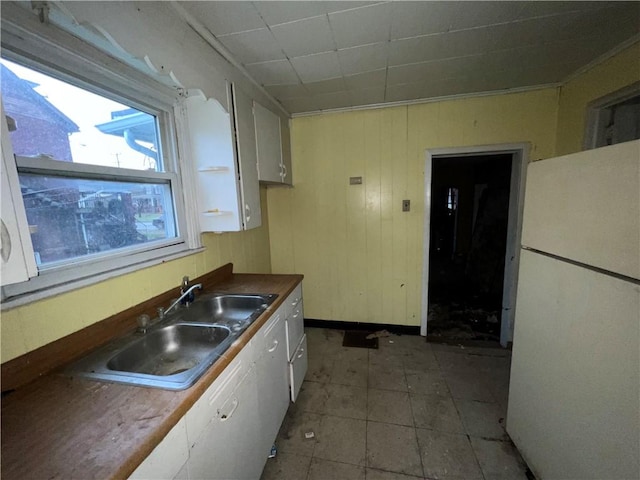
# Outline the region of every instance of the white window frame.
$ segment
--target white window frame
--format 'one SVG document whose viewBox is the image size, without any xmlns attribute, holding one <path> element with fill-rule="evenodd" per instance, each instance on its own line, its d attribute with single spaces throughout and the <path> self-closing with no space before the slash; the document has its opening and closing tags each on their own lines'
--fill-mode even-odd
<svg viewBox="0 0 640 480">
<path fill-rule="evenodd" d="M 629 99 L 640 95 L 640 80 L 619 90 L 612 92 L 589 103 L 587 107 L 585 131 L 583 143 L 583 150 L 598 148 L 598 141 L 601 131 L 601 115 L 604 110 L 614 105 L 624 102 Z"/>
<path fill-rule="evenodd" d="M 157 118 L 160 144 L 159 154 L 164 172 L 118 169 L 119 177 L 113 177 L 113 168 L 37 158 L 16 157 L 17 168 L 37 171 L 87 173 L 88 177 L 137 181 L 161 180 L 170 183 L 178 236 L 164 241 L 145 243 L 116 251 L 109 251 L 87 258 L 79 257 L 71 263 L 50 267 L 44 266 L 39 269 L 39 275 L 26 282 L 2 287 L 2 309 L 9 308 L 77 288 L 186 255 L 202 251 L 197 224 L 196 210 L 193 205 L 189 186 L 192 178 L 188 165 L 180 165 L 184 160 L 178 156 L 178 136 L 184 133 L 177 130 L 181 126 L 174 113 L 180 97 L 178 92 L 158 82 L 153 78 L 117 60 L 85 42 L 50 24 L 42 26 L 36 20 L 28 25 L 10 22 L 3 18 L 2 54 L 4 58 L 153 115 Z M 25 208 L 22 203 L 15 208 Z"/>
</svg>

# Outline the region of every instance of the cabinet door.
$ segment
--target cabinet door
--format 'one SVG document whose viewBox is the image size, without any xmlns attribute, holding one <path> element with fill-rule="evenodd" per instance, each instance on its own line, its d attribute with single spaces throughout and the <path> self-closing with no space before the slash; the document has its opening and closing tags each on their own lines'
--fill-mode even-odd
<svg viewBox="0 0 640 480">
<path fill-rule="evenodd" d="M 3 285 L 25 281 L 37 274 L 37 270 L 31 242 L 31 238 L 28 232 L 28 222 L 22 204 L 22 200 L 19 187 L 19 182 L 7 126 L 3 110 L 1 110 L 2 116 L 0 120 L 2 131 L 1 140 L 2 160 L 0 168 L 1 183 L 0 244 L 0 277 Z"/>
<path fill-rule="evenodd" d="M 235 157 L 235 145 L 232 128 L 232 117 L 217 100 L 206 98 L 201 91 L 189 91 L 189 96 L 182 103 L 182 108 L 179 112 L 184 118 L 186 133 L 182 146 L 184 151 L 189 150 L 194 162 L 197 195 L 198 213 L 200 230 L 204 232 L 215 232 L 238 231 L 242 229 L 242 214 L 240 186 L 238 180 L 239 173 Z"/>
<path fill-rule="evenodd" d="M 290 133 L 289 120 L 280 120 L 282 150 L 282 169 L 283 171 L 282 182 L 287 185 L 293 185 L 292 170 L 292 163 L 291 144 Z"/>
<path fill-rule="evenodd" d="M 255 369 L 251 369 L 219 410 L 218 414 L 198 441 L 191 449 L 189 463 L 189 477 L 196 479 L 230 480 L 259 479 L 264 462 L 259 444 L 259 432 L 258 399 L 256 385 L 257 379 Z"/>
<path fill-rule="evenodd" d="M 306 334 L 304 334 L 289 364 L 290 368 L 290 380 L 291 400 L 295 402 L 300 390 L 303 381 L 307 371 L 308 363 Z"/>
<path fill-rule="evenodd" d="M 282 165 L 282 158 L 280 117 L 254 101 L 253 109 L 255 126 L 259 176 L 259 180 L 267 182 L 282 183 L 284 171 Z"/>
<path fill-rule="evenodd" d="M 186 415 L 187 435 L 190 446 L 196 444 L 209 426 L 211 422 L 215 421 L 219 411 L 227 401 L 249 369 L 247 365 L 246 356 L 243 350 L 225 369 L 220 375 L 191 408 Z"/>
<path fill-rule="evenodd" d="M 253 118 L 253 109 L 252 100 L 239 89 L 233 86 L 234 111 L 235 119 L 237 153 L 240 176 L 241 194 L 243 211 L 244 229 L 250 229 L 261 226 L 261 216 L 259 182 L 258 178 L 255 129 Z"/>
<path fill-rule="evenodd" d="M 285 322 L 283 316 L 276 314 L 274 319 L 268 324 L 263 349 L 263 354 L 256 365 L 258 380 L 259 411 L 261 430 L 262 458 L 265 462 L 286 413 L 289 403 L 288 376 L 285 330 Z"/>
<path fill-rule="evenodd" d="M 133 473 L 129 478 L 133 480 L 160 480 L 164 479 L 171 480 L 184 471 L 184 466 L 189 456 L 186 433 L 186 423 L 183 417 L 173 428 L 162 441 Z"/>
</svg>

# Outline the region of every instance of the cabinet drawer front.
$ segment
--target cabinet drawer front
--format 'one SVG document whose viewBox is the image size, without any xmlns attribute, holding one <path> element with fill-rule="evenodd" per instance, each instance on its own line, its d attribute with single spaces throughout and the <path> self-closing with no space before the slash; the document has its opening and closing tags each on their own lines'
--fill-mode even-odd
<svg viewBox="0 0 640 480">
<path fill-rule="evenodd" d="M 295 402 L 306 374 L 308 364 L 307 353 L 307 342 L 306 335 L 303 335 L 302 339 L 295 351 L 293 357 L 289 363 L 290 369 L 290 377 L 291 399 L 294 403 Z"/>
<path fill-rule="evenodd" d="M 190 446 L 197 441 L 211 421 L 217 416 L 219 410 L 232 394 L 235 388 L 249 370 L 250 366 L 245 349 L 232 361 L 187 413 L 186 417 L 187 429 L 187 434 Z"/>
<path fill-rule="evenodd" d="M 286 326 L 287 330 L 287 354 L 290 361 L 293 357 L 294 351 L 300 342 L 304 334 L 303 305 L 300 300 L 287 318 Z"/>
<path fill-rule="evenodd" d="M 287 318 L 292 314 L 294 310 L 298 307 L 302 300 L 302 286 L 300 283 L 287 298 L 285 302 L 285 307 L 286 309 L 285 314 Z"/>
</svg>

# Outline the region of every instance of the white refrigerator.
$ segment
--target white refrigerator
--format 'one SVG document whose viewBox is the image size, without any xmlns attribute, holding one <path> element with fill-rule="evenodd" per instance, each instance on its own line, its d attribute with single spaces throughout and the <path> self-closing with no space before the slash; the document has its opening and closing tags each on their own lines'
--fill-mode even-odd
<svg viewBox="0 0 640 480">
<path fill-rule="evenodd" d="M 507 431 L 538 479 L 613 479 L 640 478 L 640 140 L 531 163 L 528 168 L 523 223 L 522 246 L 517 296 L 507 423 Z"/>
</svg>

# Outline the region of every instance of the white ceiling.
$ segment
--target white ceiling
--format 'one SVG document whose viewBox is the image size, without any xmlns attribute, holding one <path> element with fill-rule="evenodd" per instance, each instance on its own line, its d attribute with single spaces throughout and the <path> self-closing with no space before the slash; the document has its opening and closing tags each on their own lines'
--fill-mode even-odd
<svg viewBox="0 0 640 480">
<path fill-rule="evenodd" d="M 559 83 L 577 70 L 640 32 L 640 2 L 504 1 L 402 1 L 380 2 L 340 1 L 203 1 L 179 3 L 221 42 L 239 64 L 291 113 L 429 98 Z"/>
</svg>

